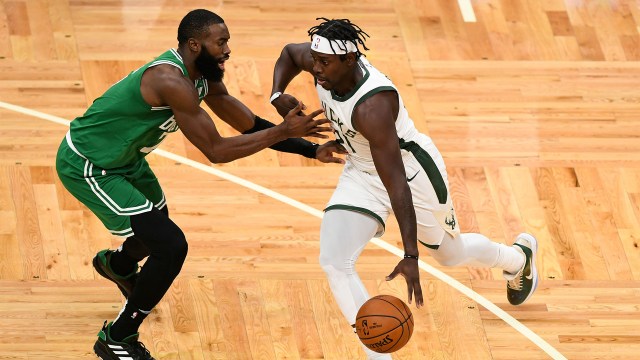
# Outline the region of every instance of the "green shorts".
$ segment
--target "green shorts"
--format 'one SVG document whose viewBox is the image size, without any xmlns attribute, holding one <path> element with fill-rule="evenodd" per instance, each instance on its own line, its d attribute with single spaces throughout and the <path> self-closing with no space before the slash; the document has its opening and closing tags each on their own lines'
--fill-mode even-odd
<svg viewBox="0 0 640 360">
<path fill-rule="evenodd" d="M 56 161 L 56 167 L 59 178 L 69 192 L 93 212 L 113 235 L 128 237 L 134 234 L 131 227 L 130 216 L 150 211 L 153 206 L 161 210 L 166 204 L 165 196 L 156 177 L 144 158 L 131 166 L 112 169 L 103 169 L 96 166 L 69 146 L 67 139 L 63 139 L 58 151 Z"/>
</svg>

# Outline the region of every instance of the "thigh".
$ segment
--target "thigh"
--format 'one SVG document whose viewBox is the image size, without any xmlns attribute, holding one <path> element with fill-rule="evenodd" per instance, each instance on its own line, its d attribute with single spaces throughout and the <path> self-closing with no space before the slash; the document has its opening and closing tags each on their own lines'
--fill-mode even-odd
<svg viewBox="0 0 640 360">
<path fill-rule="evenodd" d="M 390 213 L 389 209 L 384 203 L 380 201 L 379 197 L 374 192 L 378 190 L 374 188 L 361 176 L 368 174 L 359 174 L 358 170 L 347 164 L 345 167 L 334 192 L 325 209 L 325 212 L 333 210 L 346 210 L 367 215 L 374 219 L 378 222 L 379 226 L 376 236 L 381 236 L 384 232 L 385 223 Z"/>
<path fill-rule="evenodd" d="M 128 181 L 148 199 L 152 202 L 157 209 L 163 209 L 166 205 L 166 200 L 165 195 L 156 176 L 145 159 L 141 159 L 130 171 L 125 174 Z"/>
<path fill-rule="evenodd" d="M 411 190 L 413 203 L 416 214 L 418 239 L 422 244 L 430 248 L 436 248 L 441 243 L 446 232 L 455 238 L 459 233 L 458 221 L 448 189 L 449 188 L 445 166 L 436 148 L 431 149 L 425 146 L 428 151 L 424 150 L 420 152 L 416 151 L 421 158 L 412 156 L 405 159 L 405 166 L 407 174 L 411 174 L 409 185 Z M 434 184 L 433 179 L 437 179 Z"/>
<path fill-rule="evenodd" d="M 380 225 L 378 221 L 372 217 L 363 213 L 339 209 L 336 209 L 325 212 L 321 223 L 320 242 L 320 254 L 321 264 L 337 263 L 337 267 L 346 266 L 345 259 L 353 261 L 357 258 L 362 250 L 370 240 L 379 230 Z"/>
<path fill-rule="evenodd" d="M 56 167 L 60 180 L 69 192 L 93 212 L 113 235 L 120 236 L 133 236 L 133 230 L 131 229 L 130 216 L 150 211 L 154 205 L 121 174 L 112 174 L 107 170 L 96 167 L 89 161 L 74 153 L 64 142 L 60 148 L 57 156 Z"/>
</svg>

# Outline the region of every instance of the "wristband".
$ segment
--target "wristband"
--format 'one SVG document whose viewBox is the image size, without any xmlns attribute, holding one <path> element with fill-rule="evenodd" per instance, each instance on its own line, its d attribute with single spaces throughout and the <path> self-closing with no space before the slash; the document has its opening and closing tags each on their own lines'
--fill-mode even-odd
<svg viewBox="0 0 640 360">
<path fill-rule="evenodd" d="M 277 92 L 273 93 L 269 100 L 270 104 L 271 103 L 275 100 L 282 95 L 282 92 Z"/>
<path fill-rule="evenodd" d="M 418 260 L 419 258 L 419 256 L 417 255 L 404 254 L 404 259 L 408 259 L 407 258 Z"/>
<path fill-rule="evenodd" d="M 271 149 L 282 152 L 299 154 L 308 158 L 315 159 L 316 157 L 317 150 L 320 145 L 301 138 L 290 138 L 270 146 Z M 274 124 L 256 115 L 255 114 L 254 123 L 254 127 L 243 132 L 243 134 L 248 134 L 273 127 L 276 125 Z"/>
</svg>

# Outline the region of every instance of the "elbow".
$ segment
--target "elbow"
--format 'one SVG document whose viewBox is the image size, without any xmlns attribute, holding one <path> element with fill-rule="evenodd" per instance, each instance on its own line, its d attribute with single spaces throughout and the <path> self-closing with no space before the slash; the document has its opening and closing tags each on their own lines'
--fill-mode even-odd
<svg viewBox="0 0 640 360">
<path fill-rule="evenodd" d="M 286 44 L 283 48 L 280 55 L 282 57 L 290 58 L 291 57 L 289 51 L 291 47 L 294 44 Z"/>
<path fill-rule="evenodd" d="M 234 160 L 234 158 L 227 156 L 223 154 L 209 154 L 207 157 L 211 163 L 215 164 L 219 164 L 228 163 Z"/>
<path fill-rule="evenodd" d="M 234 148 L 229 146 L 229 145 L 223 137 L 221 140 L 211 144 L 204 149 L 203 153 L 211 163 L 216 164 L 221 164 L 230 162 L 237 159 L 238 157 Z"/>
</svg>

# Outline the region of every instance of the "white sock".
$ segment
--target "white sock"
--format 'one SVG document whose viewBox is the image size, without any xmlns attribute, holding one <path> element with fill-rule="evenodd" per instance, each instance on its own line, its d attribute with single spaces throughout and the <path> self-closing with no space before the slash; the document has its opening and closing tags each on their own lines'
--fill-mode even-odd
<svg viewBox="0 0 640 360">
<path fill-rule="evenodd" d="M 526 261 L 526 258 L 523 252 L 519 251 L 515 246 L 507 246 L 501 243 L 498 252 L 498 258 L 496 262 L 495 267 L 502 268 L 506 272 L 511 274 L 515 274 L 521 269 L 522 269 Z"/>
</svg>

